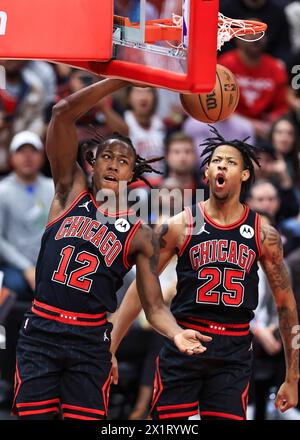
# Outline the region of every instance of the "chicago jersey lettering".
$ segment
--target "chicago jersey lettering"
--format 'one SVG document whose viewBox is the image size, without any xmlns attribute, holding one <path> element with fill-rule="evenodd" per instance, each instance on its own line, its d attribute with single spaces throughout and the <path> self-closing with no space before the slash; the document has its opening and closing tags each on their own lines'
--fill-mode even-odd
<svg viewBox="0 0 300 440">
<path fill-rule="evenodd" d="M 114 223 L 106 221 L 108 214 L 103 212 L 96 204 L 91 194 L 84 192 L 77 198 L 69 209 L 59 218 L 47 225 L 43 236 L 37 264 L 36 279 L 36 300 L 59 309 L 82 313 L 100 313 L 104 311 L 114 312 L 117 305 L 116 292 L 122 286 L 124 277 L 131 267 L 127 257 L 131 241 L 139 227 L 140 222 L 133 224 L 128 221 L 129 211 L 109 215 L 116 218 Z"/>
<path fill-rule="evenodd" d="M 198 233 L 191 224 L 188 236 L 183 246 L 179 251 L 177 269 L 178 282 L 176 295 L 172 302 L 171 309 L 174 315 L 178 318 L 196 317 L 224 323 L 238 322 L 242 323 L 251 321 L 258 299 L 258 259 L 260 255 L 259 217 L 245 205 L 242 218 L 234 224 L 222 227 L 213 221 L 205 212 L 202 203 L 186 209 L 188 218 L 196 218 L 200 213 L 204 218 L 204 224 Z"/>
</svg>

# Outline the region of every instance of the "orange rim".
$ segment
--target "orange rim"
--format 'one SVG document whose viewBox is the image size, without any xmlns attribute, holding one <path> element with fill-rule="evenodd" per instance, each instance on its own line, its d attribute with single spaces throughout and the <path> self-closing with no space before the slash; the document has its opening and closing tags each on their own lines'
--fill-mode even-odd
<svg viewBox="0 0 300 440">
<path fill-rule="evenodd" d="M 233 38 L 235 36 L 247 35 L 251 34 L 253 35 L 266 32 L 267 27 L 266 23 L 253 20 L 247 20 L 233 19 L 225 17 L 222 17 L 217 20 L 220 27 L 221 26 L 228 25 L 228 30 Z"/>
<path fill-rule="evenodd" d="M 158 19 L 154 20 L 148 20 L 145 24 L 145 43 L 153 43 L 160 40 L 170 41 L 171 40 L 176 40 L 180 41 L 182 34 L 182 25 L 175 25 L 172 19 Z M 220 14 L 218 20 L 219 30 L 226 29 L 232 39 L 237 36 L 262 34 L 266 31 L 267 27 L 266 23 L 253 20 L 231 19 Z M 115 15 L 114 18 L 114 24 L 134 28 L 139 28 L 141 23 L 131 22 L 129 18 Z"/>
</svg>

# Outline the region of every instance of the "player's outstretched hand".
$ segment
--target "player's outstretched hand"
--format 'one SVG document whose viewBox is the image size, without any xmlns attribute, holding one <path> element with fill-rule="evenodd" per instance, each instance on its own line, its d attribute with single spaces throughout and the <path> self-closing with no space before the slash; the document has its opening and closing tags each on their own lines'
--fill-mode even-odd
<svg viewBox="0 0 300 440">
<path fill-rule="evenodd" d="M 294 382 L 284 382 L 279 389 L 277 395 L 275 403 L 276 408 L 280 410 L 282 413 L 286 411 L 291 408 L 296 406 L 298 402 L 298 382 L 296 381 Z"/>
<path fill-rule="evenodd" d="M 177 347 L 180 351 L 189 355 L 198 354 L 204 353 L 207 348 L 200 343 L 202 342 L 209 342 L 213 339 L 209 336 L 206 336 L 194 330 L 187 329 L 175 335 L 174 342 Z"/>
<path fill-rule="evenodd" d="M 118 384 L 118 363 L 115 355 L 113 353 L 112 356 L 112 365 L 111 382 L 109 383 L 116 385 Z"/>
</svg>

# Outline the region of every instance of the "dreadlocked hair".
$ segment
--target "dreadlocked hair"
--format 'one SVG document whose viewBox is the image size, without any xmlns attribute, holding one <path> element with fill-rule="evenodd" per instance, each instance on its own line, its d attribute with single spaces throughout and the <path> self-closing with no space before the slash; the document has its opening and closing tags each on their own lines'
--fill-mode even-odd
<svg viewBox="0 0 300 440">
<path fill-rule="evenodd" d="M 244 165 L 244 169 L 248 169 L 250 173 L 250 176 L 248 180 L 242 183 L 242 191 L 247 192 L 255 180 L 255 174 L 254 163 L 260 168 L 259 159 L 257 156 L 257 149 L 248 143 L 247 144 L 248 137 L 242 140 L 237 140 L 237 139 L 226 141 L 216 128 L 208 124 L 211 132 L 214 136 L 208 138 L 200 145 L 205 147 L 200 157 L 206 156 L 203 160 L 201 166 L 203 167 L 209 164 L 212 158 L 214 152 L 219 146 L 224 145 L 228 145 L 233 147 L 237 149 L 241 154 L 243 158 Z"/>
<path fill-rule="evenodd" d="M 153 188 L 149 181 L 142 175 L 145 173 L 149 173 L 164 174 L 151 166 L 152 163 L 160 161 L 164 159 L 164 156 L 160 157 L 156 157 L 148 160 L 138 155 L 132 142 L 131 139 L 117 132 L 115 132 L 111 135 L 104 137 L 100 134 L 99 129 L 93 127 L 93 136 L 90 140 L 90 143 L 94 144 L 97 148 L 96 155 L 94 156 L 93 152 L 89 150 L 86 153 L 85 158 L 89 164 L 93 166 L 97 158 L 107 146 L 109 141 L 114 140 L 124 143 L 129 146 L 132 150 L 134 154 L 135 161 L 134 168 L 134 173 L 131 183 L 141 180 L 147 184 L 151 188 Z"/>
</svg>

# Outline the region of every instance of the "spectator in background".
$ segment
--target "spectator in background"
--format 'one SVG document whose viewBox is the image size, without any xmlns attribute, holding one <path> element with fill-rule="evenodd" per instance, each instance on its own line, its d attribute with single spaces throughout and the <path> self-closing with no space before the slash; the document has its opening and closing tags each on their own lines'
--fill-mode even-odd
<svg viewBox="0 0 300 440">
<path fill-rule="evenodd" d="M 56 77 L 57 88 L 58 90 L 58 96 L 60 93 L 60 89 L 64 89 L 65 85 L 69 82 L 69 78 L 73 69 L 70 65 L 66 64 L 58 63 L 54 63 L 53 66 Z"/>
<path fill-rule="evenodd" d="M 42 141 L 34 132 L 23 131 L 13 137 L 10 147 L 10 161 L 13 169 L 12 173 L 0 182 L 0 257 L 3 263 L 1 269 L 4 273 L 4 286 L 16 292 L 19 300 L 31 299 L 35 284 L 35 266 L 40 246 L 40 241 L 47 221 L 49 209 L 53 198 L 54 192 L 52 180 L 39 174 L 43 163 L 44 157 Z"/>
<path fill-rule="evenodd" d="M 274 122 L 271 128 L 270 135 L 270 143 L 273 147 L 277 157 L 277 161 L 274 170 L 277 174 L 286 175 L 285 184 L 281 179 L 281 186 L 286 187 L 294 187 L 299 202 L 300 204 L 300 146 L 295 125 L 289 116 L 283 116 Z"/>
<path fill-rule="evenodd" d="M 166 160 L 166 177 L 176 179 L 178 186 L 181 190 L 188 189 L 196 190 L 198 181 L 196 170 L 197 159 L 195 146 L 192 138 L 183 132 L 176 132 L 171 135 L 166 142 L 165 154 Z"/>
<path fill-rule="evenodd" d="M 300 30 L 299 26 L 300 18 L 300 4 L 298 0 L 296 1 L 286 1 L 285 10 L 286 17 L 290 27 L 291 41 L 291 47 L 294 53 L 295 52 L 300 50 Z"/>
<path fill-rule="evenodd" d="M 252 18 L 267 23 L 268 27 L 267 33 L 268 35 L 268 39 L 266 47 L 266 52 L 273 56 L 281 59 L 285 62 L 288 58 L 291 50 L 290 30 L 283 6 L 277 4 L 276 0 L 220 0 L 220 10 L 226 17 L 246 19 Z M 225 51 L 233 48 L 233 44 L 238 42 L 235 40 L 230 44 L 228 44 L 224 47 Z"/>
<path fill-rule="evenodd" d="M 190 189 L 191 191 L 185 194 L 184 204 L 187 205 L 191 204 L 191 201 L 195 195 L 195 190 L 198 188 L 203 188 L 204 184 L 200 180 L 196 166 L 196 152 L 192 138 L 181 132 L 175 132 L 167 139 L 165 148 L 162 154 L 165 156 L 165 174 L 158 177 L 150 179 L 153 187 L 161 189 L 165 188 L 170 190 L 176 188 L 182 191 L 185 189 Z M 157 222 L 157 210 L 151 209 L 150 202 L 150 192 L 148 187 L 142 182 L 138 184 L 138 195 L 141 202 L 149 207 L 148 211 L 151 217 L 148 220 L 150 224 Z M 137 187 L 135 183 L 129 186 L 130 189 Z M 182 211 L 183 207 L 181 206 L 178 212 Z"/>
<path fill-rule="evenodd" d="M 33 60 L 29 61 L 25 64 L 25 71 L 28 71 L 29 76 L 33 72 L 39 79 L 41 81 L 44 93 L 44 106 L 43 111 L 44 115 L 44 119 L 47 123 L 50 121 L 51 117 L 52 106 L 56 103 L 57 89 L 57 81 L 55 72 L 53 66 L 49 62 Z"/>
<path fill-rule="evenodd" d="M 161 206 L 159 215 L 163 217 L 168 217 L 176 215 L 184 209 L 184 206 L 189 206 L 196 202 L 196 190 L 204 189 L 204 199 L 207 192 L 207 188 L 197 167 L 196 150 L 192 138 L 182 132 L 175 132 L 166 140 L 165 155 L 165 161 L 166 167 L 165 174 L 154 182 L 156 187 L 161 190 L 165 189 L 169 191 L 175 190 L 174 195 L 175 199 L 169 196 L 169 192 L 160 192 L 160 202 Z M 151 216 L 151 223 L 158 223 L 158 219 L 156 218 L 157 212 L 152 209 Z M 165 205 L 166 213 L 161 207 Z M 179 190 L 180 194 L 175 192 Z M 177 194 L 180 196 L 177 199 Z"/>
<path fill-rule="evenodd" d="M 0 148 L 3 151 L 1 155 L 3 160 L 0 164 L 0 172 L 4 173 L 8 171 L 8 149 L 12 136 L 22 130 L 30 130 L 43 137 L 45 131 L 45 127 L 43 111 L 45 103 L 44 97 L 44 93 L 41 81 L 34 73 L 25 69 L 26 61 L 4 60 L 0 60 L 0 65 L 4 66 L 6 70 L 6 90 L 0 90 L 0 107 L 3 113 L 5 122 L 5 126 L 1 131 L 1 143 Z"/>
<path fill-rule="evenodd" d="M 7 152 L 7 148 L 6 144 L 8 139 L 9 127 L 4 108 L 2 101 L 0 97 L 0 175 L 6 172 L 8 167 L 7 158 L 8 154 Z"/>
<path fill-rule="evenodd" d="M 157 88 L 158 100 L 157 115 L 162 119 L 167 129 L 167 136 L 174 132 L 181 130 L 183 123 L 187 116 L 186 112 L 184 110 L 180 101 L 180 97 L 179 93 L 170 90 L 159 88 L 158 90 Z"/>
<path fill-rule="evenodd" d="M 252 209 L 255 209 L 266 215 L 273 226 L 280 230 L 283 242 L 284 254 L 286 256 L 298 246 L 300 246 L 300 224 L 296 217 L 299 211 L 299 207 L 296 200 L 293 207 L 293 191 L 288 191 L 280 192 L 276 186 L 269 180 L 263 180 L 261 179 L 254 183 L 247 197 L 247 202 Z M 289 212 L 295 215 L 288 215 Z"/>
<path fill-rule="evenodd" d="M 297 205 L 297 201 L 292 190 L 287 190 L 281 191 L 273 184 L 271 180 L 263 179 L 258 179 L 252 186 L 250 192 L 247 197 L 247 202 L 249 202 L 250 206 L 256 206 L 258 211 L 267 215 L 270 220 L 272 225 L 277 225 L 283 220 L 297 215 L 299 211 L 299 206 Z M 295 202 L 293 207 L 293 202 Z"/>
<path fill-rule="evenodd" d="M 128 89 L 128 105 L 129 109 L 124 113 L 124 118 L 129 130 L 129 136 L 133 143 L 137 152 L 137 154 L 148 159 L 163 156 L 164 152 L 164 140 L 166 133 L 166 129 L 162 121 L 156 113 L 157 101 L 157 94 L 155 88 L 145 87 L 136 87 L 130 86 Z M 163 162 L 158 162 L 155 168 L 160 171 L 163 171 Z M 146 178 L 150 176 L 145 175 Z"/>
<path fill-rule="evenodd" d="M 286 69 L 281 61 L 265 53 L 266 37 L 256 41 L 249 42 L 238 39 L 236 40 L 237 49 L 228 52 L 220 56 L 218 62 L 227 67 L 236 75 L 240 88 L 240 98 L 236 112 L 249 119 L 254 129 L 256 137 L 261 140 L 266 138 L 273 121 L 287 112 L 289 108 L 287 101 L 287 91 L 288 81 Z"/>
<path fill-rule="evenodd" d="M 80 118 L 76 122 L 78 138 L 80 142 L 84 141 L 88 138 L 92 137 L 92 133 L 93 129 L 89 125 L 93 125 L 99 135 L 106 137 L 113 132 L 118 132 L 125 136 L 128 136 L 128 129 L 127 125 L 122 118 L 114 108 L 113 105 L 113 101 L 111 95 L 99 101 L 98 105 L 96 106 Z M 99 77 L 83 70 L 73 69 L 70 74 L 69 80 L 59 89 L 59 99 L 61 99 L 80 90 L 85 87 L 99 81 Z"/>
<path fill-rule="evenodd" d="M 247 199 L 247 203 L 251 209 L 256 211 L 266 216 L 271 224 L 275 227 L 277 222 L 276 220 L 280 206 L 280 200 L 278 192 L 276 188 L 270 181 L 266 180 L 257 180 L 251 187 Z"/>
</svg>

